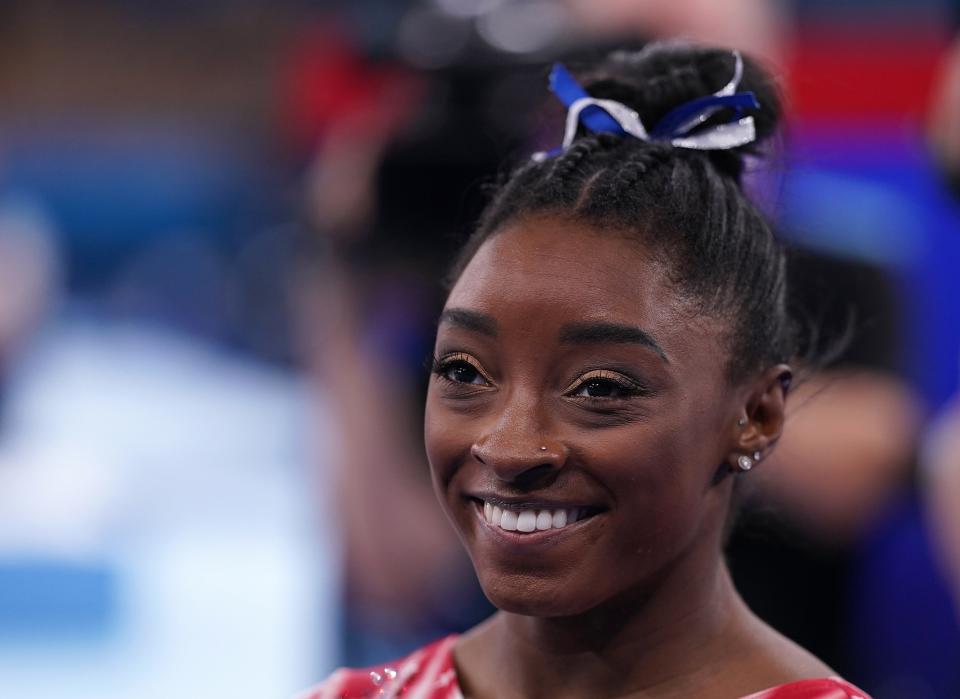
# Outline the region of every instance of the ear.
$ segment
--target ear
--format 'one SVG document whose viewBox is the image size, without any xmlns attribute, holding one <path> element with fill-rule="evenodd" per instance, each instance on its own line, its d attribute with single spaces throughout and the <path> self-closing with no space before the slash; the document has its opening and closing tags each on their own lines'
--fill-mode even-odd
<svg viewBox="0 0 960 699">
<path fill-rule="evenodd" d="M 733 447 L 727 459 L 730 469 L 736 471 L 748 470 L 768 456 L 772 451 L 782 432 L 785 419 L 786 398 L 793 372 L 787 364 L 778 364 L 766 370 L 748 386 L 741 408 L 733 420 Z M 749 458 L 749 463 L 743 457 Z"/>
</svg>

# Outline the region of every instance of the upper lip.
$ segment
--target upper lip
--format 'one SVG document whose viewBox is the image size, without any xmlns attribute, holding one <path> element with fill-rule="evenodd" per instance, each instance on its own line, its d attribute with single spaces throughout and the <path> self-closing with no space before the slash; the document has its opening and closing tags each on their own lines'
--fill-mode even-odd
<svg viewBox="0 0 960 699">
<path fill-rule="evenodd" d="M 516 496 L 485 492 L 468 492 L 467 497 L 487 502 L 495 506 L 514 508 L 543 509 L 567 509 L 581 507 L 604 509 L 601 505 L 589 502 L 582 498 L 568 497 L 532 496 L 528 495 Z"/>
</svg>

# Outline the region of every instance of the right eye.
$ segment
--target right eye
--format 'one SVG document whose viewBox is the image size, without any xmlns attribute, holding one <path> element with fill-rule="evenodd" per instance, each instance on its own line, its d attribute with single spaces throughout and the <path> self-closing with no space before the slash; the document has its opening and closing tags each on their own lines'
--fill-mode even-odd
<svg viewBox="0 0 960 699">
<path fill-rule="evenodd" d="M 489 382 L 478 367 L 476 366 L 463 355 L 459 354 L 435 360 L 433 372 L 443 379 L 457 384 L 478 385 L 482 386 L 489 385 Z"/>
</svg>

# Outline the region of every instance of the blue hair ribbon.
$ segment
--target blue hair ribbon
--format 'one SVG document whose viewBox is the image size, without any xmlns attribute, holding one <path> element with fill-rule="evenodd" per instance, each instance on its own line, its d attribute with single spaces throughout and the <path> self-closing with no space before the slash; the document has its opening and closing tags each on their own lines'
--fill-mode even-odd
<svg viewBox="0 0 960 699">
<path fill-rule="evenodd" d="M 556 62 L 552 68 L 549 78 L 550 89 L 569 110 L 578 100 L 591 98 L 590 96 L 562 64 Z M 580 118 L 588 129 L 596 133 L 608 132 L 624 136 L 628 134 L 619 123 L 608 113 L 598 106 L 590 105 L 583 109 Z"/>
<path fill-rule="evenodd" d="M 733 77 L 730 82 L 714 94 L 692 100 L 671 110 L 648 132 L 636 112 L 618 101 L 591 97 L 562 64 L 555 64 L 550 75 L 550 89 L 568 109 L 566 128 L 562 146 L 546 153 L 536 154 L 538 158 L 549 157 L 572 143 L 579 123 L 594 133 L 612 133 L 648 141 L 666 141 L 678 147 L 706 150 L 735 148 L 754 141 L 756 137 L 755 124 L 752 116 L 743 116 L 746 109 L 759 109 L 760 105 L 753 92 L 736 92 L 743 73 L 743 62 L 739 52 L 734 51 L 735 64 Z M 697 130 L 700 125 L 725 108 L 734 111 L 729 121 Z"/>
</svg>

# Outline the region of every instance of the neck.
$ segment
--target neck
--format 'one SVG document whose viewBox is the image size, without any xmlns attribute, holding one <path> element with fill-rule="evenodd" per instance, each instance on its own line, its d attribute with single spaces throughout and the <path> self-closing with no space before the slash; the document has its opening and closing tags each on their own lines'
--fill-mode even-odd
<svg viewBox="0 0 960 699">
<path fill-rule="evenodd" d="M 682 563 L 644 591 L 632 592 L 577 617 L 543 618 L 501 613 L 491 624 L 489 632 L 496 635 L 496 661 L 503 684 L 524 697 L 607 697 L 628 695 L 642 697 L 692 696 L 689 691 L 718 671 L 731 646 L 729 641 L 750 614 L 734 589 L 725 565 L 718 559 L 709 571 L 688 570 Z"/>
</svg>

